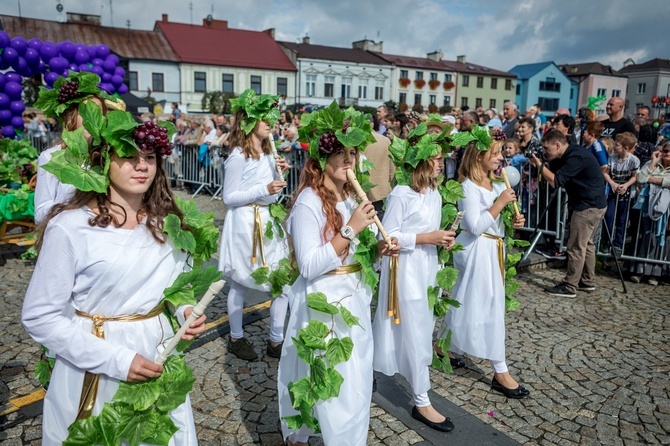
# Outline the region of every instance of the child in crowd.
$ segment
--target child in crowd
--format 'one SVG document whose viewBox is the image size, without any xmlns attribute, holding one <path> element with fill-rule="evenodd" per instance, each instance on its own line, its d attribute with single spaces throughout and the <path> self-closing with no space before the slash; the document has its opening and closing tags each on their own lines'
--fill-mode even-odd
<svg viewBox="0 0 670 446">
<path fill-rule="evenodd" d="M 594 156 L 597 159 L 602 171 L 606 171 L 608 163 L 608 151 L 599 139 L 602 134 L 604 127 L 601 121 L 588 121 L 586 124 L 582 134 L 582 140 L 585 146 Z"/>
</svg>

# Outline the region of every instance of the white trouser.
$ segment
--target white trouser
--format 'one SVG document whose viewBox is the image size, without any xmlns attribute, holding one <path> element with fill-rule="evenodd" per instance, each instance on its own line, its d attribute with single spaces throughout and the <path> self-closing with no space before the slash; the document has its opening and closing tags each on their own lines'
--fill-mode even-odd
<svg viewBox="0 0 670 446">
<path fill-rule="evenodd" d="M 423 407 L 430 406 L 431 404 L 427 391 L 423 393 L 418 395 L 415 394 L 414 397 L 415 405 L 418 407 Z"/>
<path fill-rule="evenodd" d="M 244 337 L 243 326 L 243 317 L 244 299 L 248 288 L 232 280 L 231 288 L 228 295 L 227 304 L 231 338 L 238 339 Z M 270 342 L 277 343 L 283 342 L 284 325 L 288 306 L 288 298 L 283 294 L 273 300 L 270 309 Z"/>
<path fill-rule="evenodd" d="M 508 368 L 506 364 L 506 361 L 497 361 L 489 360 L 490 363 L 494 371 L 494 373 L 498 374 L 508 372 Z"/>
</svg>

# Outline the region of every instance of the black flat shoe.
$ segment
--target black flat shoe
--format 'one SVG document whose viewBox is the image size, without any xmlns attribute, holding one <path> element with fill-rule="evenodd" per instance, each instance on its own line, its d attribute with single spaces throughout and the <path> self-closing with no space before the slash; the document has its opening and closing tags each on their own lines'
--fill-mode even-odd
<svg viewBox="0 0 670 446">
<path fill-rule="evenodd" d="M 498 382 L 495 376 L 494 376 L 491 383 L 491 388 L 496 391 L 501 393 L 508 398 L 516 399 L 520 399 L 528 396 L 531 393 L 527 389 L 520 385 L 514 389 L 510 389 L 504 386 Z"/>
<path fill-rule="evenodd" d="M 423 423 L 429 427 L 436 430 L 444 432 L 449 432 L 454 429 L 454 424 L 447 417 L 442 423 L 436 423 L 429 420 L 422 415 L 421 415 L 416 406 L 413 406 L 412 411 L 412 417 L 417 420 Z"/>
<path fill-rule="evenodd" d="M 463 359 L 461 358 L 455 358 L 449 357 L 450 362 L 452 369 L 456 369 L 465 367 L 465 363 Z M 435 353 L 441 360 L 444 359 L 444 355 L 439 353 L 436 350 Z"/>
</svg>

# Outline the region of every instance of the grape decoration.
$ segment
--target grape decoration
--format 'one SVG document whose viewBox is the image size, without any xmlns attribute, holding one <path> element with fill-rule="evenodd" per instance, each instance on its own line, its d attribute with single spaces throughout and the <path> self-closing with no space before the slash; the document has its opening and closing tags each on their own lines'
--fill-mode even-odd
<svg viewBox="0 0 670 446">
<path fill-rule="evenodd" d="M 31 179 L 36 172 L 35 173 L 34 165 L 31 163 L 27 163 L 22 166 L 22 168 L 17 167 L 18 170 L 19 168 L 19 176 L 26 179 L 26 181 Z"/>
<path fill-rule="evenodd" d="M 58 99 L 57 99 L 59 103 L 64 103 L 73 99 L 77 99 L 83 95 L 78 91 L 79 86 L 79 82 L 77 80 L 73 80 L 66 83 L 60 88 L 59 93 Z"/>
<path fill-rule="evenodd" d="M 331 131 L 320 136 L 319 141 L 319 149 L 322 153 L 329 154 L 333 153 L 337 149 L 344 147 L 340 141 L 336 138 L 335 133 Z"/>
<path fill-rule="evenodd" d="M 168 141 L 168 129 L 164 127 L 158 126 L 152 121 L 146 121 L 135 129 L 133 136 L 138 149 L 143 152 L 154 152 L 162 156 L 167 156 L 171 155 L 173 147 L 172 143 Z"/>
</svg>

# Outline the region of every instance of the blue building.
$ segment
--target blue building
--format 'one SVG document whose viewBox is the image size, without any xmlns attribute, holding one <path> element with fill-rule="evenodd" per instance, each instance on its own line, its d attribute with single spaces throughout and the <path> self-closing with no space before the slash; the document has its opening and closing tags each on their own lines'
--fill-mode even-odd
<svg viewBox="0 0 670 446">
<path fill-rule="evenodd" d="M 543 112 L 547 116 L 551 116 L 560 108 L 568 108 L 573 116 L 576 112 L 579 89 L 579 85 L 568 77 L 554 62 L 550 61 L 541 63 L 518 65 L 508 71 L 517 75 L 516 102 L 521 113 L 535 104 L 540 104 Z"/>
</svg>

